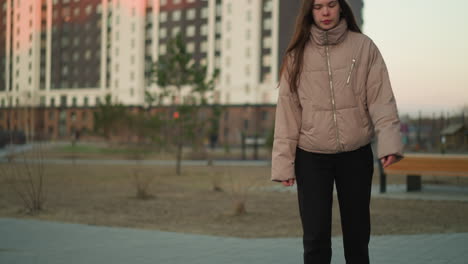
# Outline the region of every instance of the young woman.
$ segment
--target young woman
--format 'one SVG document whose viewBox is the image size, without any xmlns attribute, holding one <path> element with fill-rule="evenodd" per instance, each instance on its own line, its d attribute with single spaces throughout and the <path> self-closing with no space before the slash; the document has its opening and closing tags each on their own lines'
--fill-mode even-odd
<svg viewBox="0 0 468 264">
<path fill-rule="evenodd" d="M 344 0 L 304 0 L 296 22 L 295 33 L 283 60 L 279 89 L 272 163 L 272 180 L 280 182 L 286 186 L 291 186 L 297 181 L 299 208 L 303 231 L 304 263 L 331 263 L 331 218 L 334 181 L 337 189 L 346 262 L 363 264 L 369 263 L 368 248 L 370 236 L 370 198 L 373 169 L 373 154 L 370 145 L 371 140 L 376 134 L 377 140 L 378 157 L 385 168 L 403 158 L 398 114 L 386 66 L 380 52 L 371 39 L 361 33 L 350 7 Z"/>
</svg>

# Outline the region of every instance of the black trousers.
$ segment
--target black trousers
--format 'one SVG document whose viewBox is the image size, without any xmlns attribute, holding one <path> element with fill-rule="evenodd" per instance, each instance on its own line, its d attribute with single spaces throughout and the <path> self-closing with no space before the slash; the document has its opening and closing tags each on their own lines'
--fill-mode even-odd
<svg viewBox="0 0 468 264">
<path fill-rule="evenodd" d="M 370 144 L 353 151 L 334 154 L 323 154 L 308 152 L 298 148 L 296 152 L 295 170 L 298 193 L 299 210 L 303 229 L 304 263 L 309 264 L 330 263 L 332 254 L 331 245 L 331 228 L 333 193 L 333 185 L 335 181 L 339 203 L 346 264 L 364 264 L 369 263 L 368 245 L 370 238 L 370 198 L 373 170 L 373 154 Z"/>
</svg>

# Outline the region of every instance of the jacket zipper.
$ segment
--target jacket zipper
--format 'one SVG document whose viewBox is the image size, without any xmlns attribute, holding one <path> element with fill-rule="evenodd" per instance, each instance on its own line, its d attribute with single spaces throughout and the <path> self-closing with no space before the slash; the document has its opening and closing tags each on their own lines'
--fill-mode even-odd
<svg viewBox="0 0 468 264">
<path fill-rule="evenodd" d="M 356 60 L 354 59 L 353 58 L 351 68 L 349 72 L 348 78 L 347 79 L 346 84 L 349 84 L 351 76 L 352 73 L 355 65 Z"/>
<path fill-rule="evenodd" d="M 335 125 L 336 133 L 336 138 L 338 145 L 338 149 L 339 151 L 343 151 L 343 147 L 340 142 L 338 126 L 337 127 L 337 122 L 336 109 L 334 93 L 333 82 L 333 78 L 331 68 L 328 39 L 328 32 L 325 32 L 326 40 L 326 47 L 325 45 L 327 59 L 327 63 L 329 79 L 329 83 L 331 92 L 331 98 L 333 110 L 333 117 Z"/>
</svg>

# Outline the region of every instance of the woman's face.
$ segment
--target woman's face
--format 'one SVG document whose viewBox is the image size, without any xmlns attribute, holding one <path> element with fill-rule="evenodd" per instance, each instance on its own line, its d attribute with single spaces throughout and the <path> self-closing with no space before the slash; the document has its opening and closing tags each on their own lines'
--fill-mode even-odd
<svg viewBox="0 0 468 264">
<path fill-rule="evenodd" d="M 315 0 L 312 9 L 313 16 L 315 24 L 320 28 L 324 30 L 328 30 L 333 28 L 339 23 L 340 19 L 340 6 L 337 0 Z"/>
</svg>

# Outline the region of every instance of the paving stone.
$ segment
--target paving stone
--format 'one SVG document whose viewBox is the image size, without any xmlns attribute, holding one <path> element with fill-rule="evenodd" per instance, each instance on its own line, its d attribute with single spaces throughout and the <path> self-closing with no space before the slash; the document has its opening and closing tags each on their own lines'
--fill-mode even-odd
<svg viewBox="0 0 468 264">
<path fill-rule="evenodd" d="M 180 263 L 205 264 L 217 263 L 232 264 L 302 263 L 302 245 L 301 238 L 283 238 L 247 239 L 188 234 L 136 229 L 93 226 L 43 221 L 6 218 L 0 218 L 0 263 L 16 264 L 14 263 L 29 264 L 44 263 L 48 264 L 109 263 L 120 264 L 137 263 L 151 263 L 176 264 Z M 443 234 L 401 235 L 375 236 L 371 237 L 370 252 L 371 263 L 382 264 L 396 264 L 400 263 L 425 264 L 433 263 L 466 264 L 468 260 L 468 233 L 451 233 Z M 344 263 L 342 237 L 334 237 L 332 241 L 333 245 L 333 264 Z"/>
</svg>

